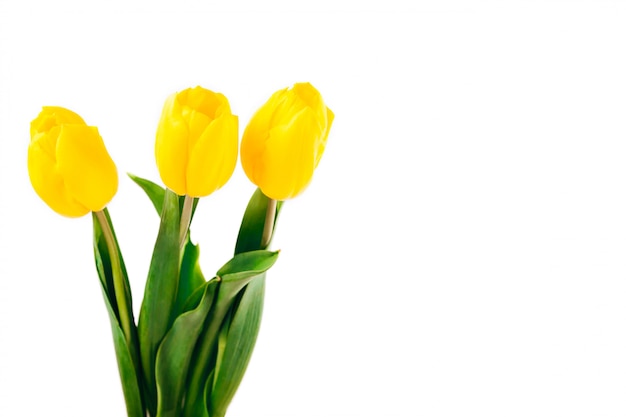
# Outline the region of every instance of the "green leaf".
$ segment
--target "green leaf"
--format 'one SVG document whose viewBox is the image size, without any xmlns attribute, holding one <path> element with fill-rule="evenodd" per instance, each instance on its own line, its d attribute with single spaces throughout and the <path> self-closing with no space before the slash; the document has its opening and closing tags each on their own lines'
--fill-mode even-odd
<svg viewBox="0 0 626 417">
<path fill-rule="evenodd" d="M 221 327 L 219 331 L 217 342 L 217 349 L 216 354 L 215 365 L 213 369 L 214 375 L 219 375 L 220 365 L 224 355 L 224 349 L 226 344 L 228 331 L 231 323 L 233 309 L 236 303 L 233 303 L 233 305 L 224 319 Z M 211 388 L 212 390 L 214 383 L 214 379 L 210 381 Z M 210 398 L 207 398 L 207 404 L 210 404 Z"/>
<path fill-rule="evenodd" d="M 159 215 L 161 214 L 165 193 L 165 189 L 157 184 L 149 180 L 127 173 L 127 174 L 131 179 L 142 188 L 150 199 Z"/>
<path fill-rule="evenodd" d="M 174 317 L 178 316 L 183 310 L 189 296 L 202 285 L 206 282 L 202 272 L 198 261 L 199 255 L 199 246 L 191 243 L 190 236 L 188 232 L 183 250 L 181 265 L 180 279 L 177 298 L 174 309 Z M 152 202 L 159 216 L 161 215 L 162 208 L 165 195 L 165 189 L 154 182 L 139 177 L 129 173 L 128 176 L 144 190 Z M 192 220 L 200 198 L 195 198 L 193 201 L 192 216 Z M 184 202 L 184 196 L 179 196 L 179 213 L 182 213 Z"/>
<path fill-rule="evenodd" d="M 236 244 L 235 254 L 261 249 L 266 249 L 261 247 L 261 242 L 264 226 L 267 208 L 269 200 L 258 187 L 250 199 L 243 217 Z M 278 200 L 276 208 L 276 213 L 274 221 L 275 226 L 283 202 Z"/>
<path fill-rule="evenodd" d="M 111 256 L 100 224 L 96 217 L 95 213 L 92 213 L 94 240 L 94 253 L 96 257 L 96 266 L 101 283 L 105 292 L 119 321 L 119 312 L 117 308 L 117 301 L 115 297 L 113 274 L 111 263 Z M 132 306 L 132 296 L 128 279 L 128 275 L 112 222 L 107 207 L 103 211 L 105 217 L 110 227 L 122 272 L 127 305 Z M 134 318 L 131 311 L 129 311 L 129 321 L 134 324 Z"/>
<path fill-rule="evenodd" d="M 186 400 L 184 416 L 195 417 L 206 400 L 206 396 L 211 395 L 212 381 L 209 376 L 214 368 L 216 362 L 218 336 L 225 320 L 239 292 L 244 287 L 256 277 L 258 277 L 270 268 L 275 262 L 278 256 L 278 252 L 259 250 L 236 255 L 219 270 L 217 275 L 221 282 L 215 302 L 206 327 L 199 339 L 198 347 L 194 356 L 194 366 L 191 372 L 188 395 Z"/>
<path fill-rule="evenodd" d="M 167 189 L 164 197 L 160 227 L 152 257 L 139 318 L 138 330 L 141 352 L 141 359 L 151 401 L 156 400 L 155 361 L 158 347 L 173 322 L 173 311 L 177 296 L 180 251 L 179 242 L 179 214 L 178 195 Z M 149 408 L 154 411 L 155 405 L 152 401 Z"/>
<path fill-rule="evenodd" d="M 201 286 L 195 290 L 187 299 L 181 310 L 182 312 L 186 312 L 192 310 L 197 307 L 201 300 L 204 292 L 204 286 Z"/>
<path fill-rule="evenodd" d="M 193 385 L 193 379 L 192 379 L 188 388 L 189 390 L 185 399 L 185 405 L 182 416 L 185 417 L 209 417 L 209 406 L 208 402 L 211 397 L 211 382 L 213 379 L 213 369 L 211 369 L 207 375 L 197 382 L 199 383 Z M 192 372 L 199 368 L 190 368 L 188 369 Z"/>
<path fill-rule="evenodd" d="M 243 378 L 252 354 L 259 331 L 263 307 L 265 284 L 265 272 L 263 274 L 249 283 L 246 287 L 240 302 L 234 310 L 230 326 L 222 328 L 224 342 L 220 344 L 219 358 L 216 370 L 217 375 L 215 379 L 209 404 L 211 408 L 209 413 L 211 417 L 223 417 Z"/>
<path fill-rule="evenodd" d="M 115 296 L 111 258 L 100 224 L 94 213 L 93 218 L 94 246 L 94 254 L 96 266 L 107 311 L 109 315 L 119 372 L 126 404 L 128 416 L 133 417 L 145 416 L 144 406 L 141 393 L 143 383 L 140 360 L 138 355 L 136 327 L 134 325 L 134 318 L 130 308 L 128 320 L 132 325 L 131 341 L 127 341 L 120 323 L 120 314 Z M 122 256 L 108 211 L 104 209 L 104 214 L 111 228 L 123 275 L 128 306 L 132 306 L 132 299 L 126 271 Z"/>
<path fill-rule="evenodd" d="M 216 365 L 220 370 L 215 380 L 210 402 L 212 409 L 211 417 L 217 417 L 224 414 L 240 383 L 252 353 L 258 333 L 262 314 L 265 283 L 265 271 L 254 280 L 243 286 L 234 296 L 232 302 L 234 319 L 231 326 L 224 326 L 221 330 L 222 335 L 227 334 L 226 343 L 223 347 L 224 351 L 219 354 L 220 361 Z M 243 254 L 265 248 L 261 244 L 269 199 L 258 188 L 250 199 L 244 214 L 237 239 L 235 250 L 236 255 Z M 278 200 L 274 220 L 274 230 L 283 203 Z M 232 334 L 229 330 L 234 326 Z"/>
<path fill-rule="evenodd" d="M 256 250 L 235 255 L 235 256 L 219 269 L 216 275 L 221 278 L 225 282 L 236 281 L 257 275 L 268 270 L 275 262 L 278 256 L 279 251 Z"/>
<path fill-rule="evenodd" d="M 127 410 L 128 417 L 145 417 L 146 415 L 142 401 L 140 386 L 139 386 L 141 379 L 137 376 L 141 373 L 135 368 L 130 349 L 126 342 L 123 332 L 116 317 L 103 286 L 103 293 L 110 320 L 119 372 Z"/>
<path fill-rule="evenodd" d="M 214 377 L 214 370 L 211 371 L 207 379 L 203 388 L 203 398 L 202 409 L 200 413 L 193 416 L 195 417 L 209 417 L 208 411 L 211 406 L 207 403 L 210 399 L 211 382 Z"/>
<path fill-rule="evenodd" d="M 103 236 L 101 228 L 94 214 L 93 222 L 94 244 L 94 254 L 96 267 L 105 297 L 110 304 L 116 318 L 119 319 L 119 313 L 115 296 L 112 270 L 111 267 L 111 262 L 107 245 Z"/>
<path fill-rule="evenodd" d="M 158 402 L 157 417 L 178 417 L 182 406 L 183 395 L 185 390 L 188 368 L 197 339 L 212 305 L 218 284 L 217 279 L 204 284 L 204 290 L 202 298 L 198 306 L 194 309 L 179 316 L 159 347 L 156 360 L 156 376 L 158 395 Z"/>
<path fill-rule="evenodd" d="M 180 275 L 177 299 L 174 308 L 174 315 L 175 317 L 186 311 L 186 307 L 191 296 L 196 291 L 206 282 L 199 264 L 199 246 L 192 244 L 188 236 L 184 247 L 180 271 Z"/>
<path fill-rule="evenodd" d="M 161 214 L 165 192 L 165 188 L 149 180 L 127 173 L 128 176 L 137 184 L 142 188 L 150 199 L 159 217 Z M 192 219 L 199 201 L 199 198 L 194 198 L 191 218 Z M 184 196 L 179 196 L 180 211 L 182 211 Z"/>
</svg>

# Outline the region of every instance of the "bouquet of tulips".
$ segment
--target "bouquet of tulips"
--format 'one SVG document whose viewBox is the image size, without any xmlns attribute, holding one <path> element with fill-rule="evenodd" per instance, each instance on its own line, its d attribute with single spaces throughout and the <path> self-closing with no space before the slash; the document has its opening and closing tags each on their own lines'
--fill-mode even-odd
<svg viewBox="0 0 626 417">
<path fill-rule="evenodd" d="M 31 139 L 28 151 L 28 171 L 34 191 L 57 213 L 69 217 L 80 217 L 92 212 L 95 263 L 111 325 L 116 355 L 128 416 L 219 417 L 224 415 L 242 379 L 253 350 L 261 321 L 266 273 L 276 261 L 279 252 L 268 250 L 277 216 L 284 201 L 300 194 L 309 183 L 323 153 L 334 115 L 325 105 L 319 92 L 309 83 L 299 83 L 275 93 L 253 116 L 244 132 L 241 143 L 241 162 L 246 175 L 257 187 L 245 210 L 232 257 L 208 281 L 199 266 L 199 248 L 190 240 L 190 226 L 198 201 L 220 188 L 229 180 L 235 168 L 238 154 L 238 121 L 224 95 L 197 87 L 173 94 L 166 101 L 157 130 L 155 146 L 156 163 L 165 188 L 151 181 L 129 174 L 148 196 L 161 220 L 147 279 L 138 321 L 134 318 L 131 291 L 125 266 L 107 206 L 116 193 L 118 185 L 117 170 L 96 127 L 90 126 L 76 113 L 61 107 L 45 107 L 31 124 Z"/>
</svg>

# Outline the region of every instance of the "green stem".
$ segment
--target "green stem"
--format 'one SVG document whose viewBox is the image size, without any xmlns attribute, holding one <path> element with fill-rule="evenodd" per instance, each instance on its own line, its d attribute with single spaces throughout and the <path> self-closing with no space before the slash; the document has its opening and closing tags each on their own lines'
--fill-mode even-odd
<svg viewBox="0 0 626 417">
<path fill-rule="evenodd" d="M 194 198 L 189 196 L 190 195 L 185 195 L 181 216 L 180 225 L 180 232 L 179 236 L 180 246 L 182 248 L 185 242 L 191 220 L 191 216 L 193 209 L 193 204 Z"/>
<path fill-rule="evenodd" d="M 261 240 L 260 249 L 265 249 L 269 244 L 272 237 L 275 219 L 277 202 L 278 201 L 270 198 L 268 202 L 265 220 L 263 232 Z"/>
<path fill-rule="evenodd" d="M 129 318 L 131 317 L 125 285 L 124 276 L 118 251 L 113 234 L 112 230 L 104 212 L 105 211 L 98 211 L 94 213 L 100 225 L 110 255 L 111 267 L 112 271 L 115 297 L 117 302 L 120 323 L 126 339 L 129 346 L 133 346 L 133 340 L 132 325 Z"/>
</svg>

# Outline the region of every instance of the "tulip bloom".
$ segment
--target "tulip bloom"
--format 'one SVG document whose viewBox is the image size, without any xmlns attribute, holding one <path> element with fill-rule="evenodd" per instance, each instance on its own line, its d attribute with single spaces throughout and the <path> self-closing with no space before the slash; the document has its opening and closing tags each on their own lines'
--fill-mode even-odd
<svg viewBox="0 0 626 417">
<path fill-rule="evenodd" d="M 199 197 L 206 196 L 220 188 L 229 180 L 235 168 L 238 149 L 238 121 L 237 116 L 232 115 L 228 100 L 224 95 L 197 86 L 169 96 L 165 103 L 157 131 L 155 147 L 156 162 L 163 182 L 166 186 L 179 195 L 187 195 L 191 197 Z"/>
<path fill-rule="evenodd" d="M 253 116 L 244 133 L 241 146 L 241 162 L 246 175 L 268 197 L 275 200 L 283 200 L 295 197 L 303 191 L 309 183 L 324 151 L 327 139 L 334 117 L 333 112 L 325 105 L 319 92 L 309 83 L 297 83 L 291 88 L 277 91 Z"/>
<path fill-rule="evenodd" d="M 81 117 L 70 110 L 60 107 L 44 107 L 38 117 L 31 122 L 31 139 L 28 150 L 28 170 L 32 186 L 41 199 L 59 214 L 69 217 L 80 217 L 92 211 L 100 211 L 106 206 L 117 192 L 118 184 L 117 169 L 106 149 L 103 141 L 96 127 L 87 126 Z"/>
</svg>

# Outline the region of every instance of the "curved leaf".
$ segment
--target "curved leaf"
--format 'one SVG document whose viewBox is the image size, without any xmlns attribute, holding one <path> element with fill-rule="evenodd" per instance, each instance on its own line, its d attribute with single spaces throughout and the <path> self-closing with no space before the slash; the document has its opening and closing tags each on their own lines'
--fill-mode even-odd
<svg viewBox="0 0 626 417">
<path fill-rule="evenodd" d="M 145 417 L 146 415 L 142 401 L 141 392 L 139 385 L 138 370 L 135 368 L 130 350 L 127 344 L 122 330 L 103 288 L 103 293 L 110 320 L 118 367 L 127 410 L 128 417 Z"/>
<path fill-rule="evenodd" d="M 127 173 L 131 180 L 132 180 L 143 189 L 153 204 L 156 210 L 159 215 L 161 214 L 165 193 L 165 189 L 157 184 L 151 181 L 134 175 L 130 173 Z"/>
<path fill-rule="evenodd" d="M 165 188 L 151 181 L 134 175 L 128 172 L 127 174 L 131 180 L 132 180 L 143 189 L 151 201 L 158 215 L 160 216 L 162 211 L 163 201 L 165 194 Z M 194 198 L 192 213 L 192 219 L 200 198 Z M 179 196 L 180 211 L 182 211 L 184 196 Z"/>
<path fill-rule="evenodd" d="M 216 275 L 226 282 L 236 281 L 252 277 L 268 270 L 275 262 L 280 251 L 256 250 L 235 255 L 235 256 L 219 269 Z"/>
<path fill-rule="evenodd" d="M 243 377 L 251 356 L 259 330 L 263 306 L 265 282 L 265 271 L 260 276 L 245 286 L 237 293 L 233 302 L 233 312 L 234 318 L 230 326 L 222 328 L 222 335 L 227 333 L 225 345 L 219 347 L 225 351 L 219 353 L 220 361 L 217 365 L 219 373 L 215 379 L 210 401 L 212 413 L 217 417 L 224 414 L 234 395 Z M 266 248 L 261 246 L 262 238 L 269 199 L 258 188 L 250 199 L 245 211 L 240 228 L 235 249 L 235 255 Z M 283 202 L 278 200 L 274 220 L 274 231 Z"/>
<path fill-rule="evenodd" d="M 202 298 L 198 306 L 194 309 L 179 316 L 175 321 L 172 327 L 163 340 L 159 348 L 156 359 L 156 377 L 158 397 L 157 417 L 178 417 L 182 406 L 182 400 L 185 389 L 188 368 L 197 339 L 201 332 L 204 323 L 213 303 L 218 281 L 214 280 L 204 284 L 204 290 Z"/>
<path fill-rule="evenodd" d="M 170 190 L 166 190 L 163 205 L 160 227 L 152 257 L 139 318 L 138 330 L 142 365 L 149 393 L 150 403 L 150 410 L 155 410 L 156 386 L 154 366 L 158 347 L 173 322 L 172 314 L 177 294 L 180 249 L 179 244 L 179 213 L 178 196 Z"/>
<path fill-rule="evenodd" d="M 259 250 L 236 255 L 219 270 L 217 275 L 221 282 L 211 314 L 206 327 L 198 341 L 198 347 L 194 356 L 194 366 L 191 372 L 188 395 L 186 399 L 184 416 L 195 417 L 212 391 L 212 380 L 209 376 L 216 364 L 218 336 L 225 320 L 235 301 L 238 294 L 248 283 L 268 270 L 275 262 L 278 256 L 278 252 Z"/>
<path fill-rule="evenodd" d="M 224 329 L 225 337 L 224 346 L 220 346 L 220 359 L 216 368 L 217 375 L 214 381 L 210 402 L 210 410 L 209 414 L 213 417 L 223 417 L 243 378 L 252 354 L 259 331 L 263 307 L 265 284 L 265 272 L 247 285 L 240 302 L 233 314 L 229 327 Z"/>
<path fill-rule="evenodd" d="M 131 340 L 127 341 L 121 326 L 114 287 L 110 253 L 105 241 L 101 227 L 94 214 L 93 222 L 94 240 L 94 255 L 97 271 L 99 276 L 104 300 L 110 320 L 117 362 L 128 415 L 130 417 L 136 417 L 145 416 L 144 406 L 141 391 L 143 383 L 137 345 L 137 337 L 132 310 L 128 311 L 128 320 L 132 324 L 131 333 Z M 132 306 L 132 299 L 128 282 L 127 273 L 107 208 L 104 213 L 112 232 L 121 266 L 128 306 Z"/>
<path fill-rule="evenodd" d="M 180 270 L 180 274 L 177 298 L 174 308 L 174 316 L 176 317 L 187 310 L 186 309 L 191 296 L 196 291 L 206 283 L 206 281 L 201 270 L 199 263 L 199 257 L 200 251 L 198 245 L 194 245 L 190 240 L 188 234 L 183 253 Z"/>
</svg>

